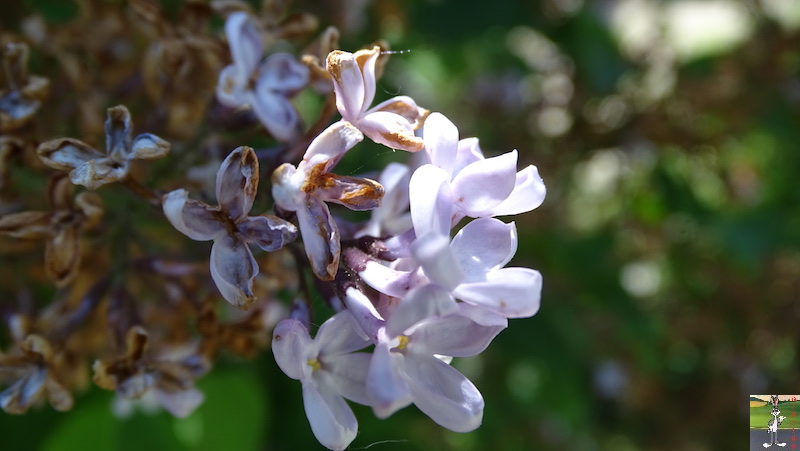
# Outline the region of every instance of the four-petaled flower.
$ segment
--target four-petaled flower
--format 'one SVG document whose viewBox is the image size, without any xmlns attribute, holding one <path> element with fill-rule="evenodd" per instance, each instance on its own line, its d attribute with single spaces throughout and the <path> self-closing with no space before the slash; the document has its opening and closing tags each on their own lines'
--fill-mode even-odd
<svg viewBox="0 0 800 451">
<path fill-rule="evenodd" d="M 93 380 L 101 388 L 116 391 L 117 396 L 126 400 L 136 400 L 149 393 L 154 393 L 157 403 L 174 416 L 182 418 L 192 413 L 204 401 L 204 396 L 194 385 L 194 381 L 209 370 L 210 364 L 204 356 L 191 349 L 182 349 L 174 355 L 165 355 L 154 357 L 147 355 L 149 335 L 141 326 L 134 326 L 128 332 L 126 338 L 126 348 L 123 356 L 110 360 L 97 360 L 93 365 Z"/>
<path fill-rule="evenodd" d="M 225 26 L 225 30 L 230 46 L 233 63 L 220 72 L 217 88 L 217 98 L 222 104 L 232 107 L 249 105 L 261 123 L 276 139 L 286 142 L 294 141 L 301 133 L 302 123 L 296 110 L 288 98 L 304 87 L 309 81 L 309 69 L 298 61 L 289 53 L 276 53 L 271 55 L 262 62 L 263 49 L 260 37 L 248 15 L 243 12 L 235 12 L 228 17 Z"/>
<path fill-rule="evenodd" d="M 71 183 L 83 185 L 93 190 L 105 184 L 120 180 L 127 176 L 131 162 L 137 159 L 154 159 L 162 157 L 167 154 L 170 148 L 169 143 L 158 137 L 149 133 L 141 134 L 132 140 L 132 124 L 129 111 L 125 106 L 119 105 L 107 110 L 108 117 L 105 123 L 106 143 L 106 153 L 98 151 L 82 141 L 71 138 L 60 138 L 43 143 L 38 147 L 37 152 L 44 163 L 53 168 L 70 172 Z"/>
<path fill-rule="evenodd" d="M 338 227 L 325 202 L 333 202 L 354 210 L 368 210 L 380 206 L 384 190 L 380 184 L 370 179 L 336 175 L 329 172 L 347 151 L 363 139 L 363 135 L 349 122 L 339 121 L 329 127 L 310 144 L 300 164 L 296 167 L 289 163 L 285 163 L 276 169 L 272 176 L 274 201 L 276 205 L 284 210 L 296 212 L 306 252 L 315 275 L 322 280 L 333 280 L 338 268 L 340 251 L 340 239 Z"/>
<path fill-rule="evenodd" d="M 421 125 L 428 113 L 425 109 L 418 107 L 411 97 L 403 96 L 393 97 L 369 109 L 374 99 L 376 87 L 375 65 L 381 49 L 377 45 L 371 49 L 358 51 L 354 54 L 337 50 L 330 53 L 327 58 L 327 69 L 331 75 L 336 95 L 336 105 L 344 120 L 351 122 L 368 137 L 374 141 L 392 148 L 414 152 L 424 149 L 424 144 L 421 138 L 415 136 L 414 131 Z"/>
<path fill-rule="evenodd" d="M 48 276 L 59 287 L 65 286 L 77 275 L 81 259 L 80 232 L 97 224 L 103 212 L 102 201 L 96 193 L 84 192 L 72 199 L 73 186 L 65 175 L 57 175 L 51 179 L 48 185 L 47 196 L 53 211 L 28 211 L 10 214 L 0 217 L 0 234 L 4 234 L 17 238 L 46 239 L 45 256 L 45 269 Z"/>
<path fill-rule="evenodd" d="M 256 244 L 266 251 L 275 251 L 296 238 L 297 230 L 291 223 L 270 215 L 249 216 L 257 190 L 259 178 L 257 157 L 251 147 L 237 147 L 223 162 L 217 174 L 216 185 L 216 196 L 219 206 L 213 207 L 201 202 L 189 199 L 186 190 L 179 189 L 166 194 L 163 199 L 163 210 L 167 218 L 176 229 L 193 239 L 203 241 L 213 240 L 210 261 L 211 275 L 222 296 L 230 303 L 240 308 L 247 308 L 255 299 L 252 289 L 253 281 L 259 268 L 247 243 Z"/>
<path fill-rule="evenodd" d="M 342 311 L 329 319 L 320 326 L 315 338 L 311 339 L 305 326 L 297 319 L 286 319 L 277 324 L 273 334 L 272 349 L 277 363 L 287 376 L 301 381 L 305 411 L 314 434 L 320 443 L 333 450 L 343 450 L 352 442 L 357 432 L 357 420 L 344 398 L 363 404 L 369 404 L 369 397 L 366 390 L 366 378 L 370 362 L 371 354 L 355 352 L 370 344 L 349 312 Z"/>
</svg>

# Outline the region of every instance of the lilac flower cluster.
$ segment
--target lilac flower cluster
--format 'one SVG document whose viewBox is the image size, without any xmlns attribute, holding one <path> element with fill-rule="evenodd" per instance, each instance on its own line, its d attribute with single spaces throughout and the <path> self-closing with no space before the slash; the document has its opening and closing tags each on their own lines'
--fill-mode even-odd
<svg viewBox="0 0 800 451">
<path fill-rule="evenodd" d="M 539 308 L 542 278 L 534 269 L 506 267 L 518 248 L 516 226 L 494 218 L 531 211 L 543 202 L 546 189 L 534 165 L 517 172 L 517 151 L 485 159 L 475 138 L 459 139 L 457 127 L 440 113 L 429 114 L 408 97 L 396 97 L 368 110 L 375 91 L 375 62 L 381 50 L 377 47 L 352 54 L 335 50 L 328 56 L 327 67 L 333 80 L 337 106 L 344 119 L 331 126 L 312 143 L 299 166 L 284 165 L 273 174 L 273 193 L 277 207 L 296 212 L 307 254 L 319 279 L 333 279 L 344 308 L 322 325 L 313 340 L 302 320 L 286 319 L 275 327 L 272 347 L 278 365 L 290 377 L 302 381 L 304 405 L 311 427 L 319 442 L 331 449 L 345 449 L 357 435 L 357 421 L 344 399 L 370 406 L 378 417 L 383 418 L 412 403 L 437 423 L 453 431 L 467 432 L 481 425 L 484 403 L 480 392 L 466 377 L 448 364 L 452 357 L 477 356 L 507 324 L 507 319 L 533 316 Z M 381 174 L 380 182 L 330 174 L 332 168 L 364 135 L 391 148 L 425 152 L 422 164 L 414 168 L 392 164 Z M 353 209 L 373 209 L 372 219 L 344 238 L 324 201 L 338 203 Z M 466 218 L 474 218 L 451 237 L 451 231 Z M 372 353 L 356 352 L 374 346 Z M 348 271 L 337 271 L 341 263 Z M 392 200 L 381 205 L 381 198 Z"/>
<path fill-rule="evenodd" d="M 94 384 L 116 393 L 119 404 L 150 398 L 175 416 L 188 416 L 204 400 L 194 381 L 209 372 L 221 347 L 245 355 L 270 342 L 278 366 L 290 377 L 301 381 L 304 406 L 315 437 L 329 449 L 345 449 L 357 435 L 357 422 L 347 400 L 369 406 L 382 419 L 412 403 L 439 425 L 459 433 L 473 430 L 482 423 L 484 401 L 477 387 L 450 364 L 452 358 L 476 356 L 515 318 L 531 317 L 539 308 L 542 280 L 538 270 L 508 266 L 518 245 L 516 225 L 496 218 L 532 211 L 543 202 L 546 190 L 535 166 L 518 170 L 517 150 L 486 158 L 475 138 L 460 138 L 457 127 L 441 113 L 432 113 L 407 96 L 397 96 L 373 105 L 385 54 L 380 44 L 351 53 L 335 49 L 338 32 L 327 30 L 299 62 L 291 53 L 275 52 L 265 56 L 264 25 L 244 3 L 223 2 L 228 8 L 224 30 L 232 64 L 211 57 L 202 67 L 214 67 L 210 85 L 216 84 L 217 114 L 243 118 L 244 126 L 260 124 L 277 143 L 270 151 L 237 146 L 216 169 L 212 203 L 171 182 L 171 190 L 151 189 L 137 180 L 141 162 L 185 154 L 183 146 L 150 133 L 134 134 L 131 113 L 123 104 L 106 109 L 105 151 L 76 138 L 29 140 L 43 171 L 55 171 L 47 191 L 52 211 L 0 212 L 0 236 L 45 239 L 45 274 L 58 287 L 91 286 L 72 301 L 67 295 L 48 312 L 14 315 L 11 351 L 0 352 L 0 380 L 10 386 L 0 393 L 0 409 L 18 414 L 47 399 L 57 410 L 70 410 L 84 359 L 91 358 Z M 160 255 L 124 241 L 108 248 L 115 268 L 95 269 L 104 265 L 97 252 L 82 261 L 82 233 L 96 229 L 106 211 L 96 190 L 109 190 L 120 184 L 148 203 L 179 232 L 196 241 L 211 241 L 209 263 L 168 262 Z M 17 74 L 0 94 L 0 127 L 19 131 L 36 114 L 47 83 L 25 72 L 27 46 L 6 45 L 1 62 Z M 366 138 L 384 147 L 415 155 L 412 164 L 389 163 L 376 179 L 334 173 L 336 166 Z M 66 346 L 101 304 L 107 313 L 95 336 L 80 343 L 106 343 L 96 338 L 111 332 L 117 343 L 88 350 Z M 308 86 L 328 98 L 315 124 L 306 127 L 291 98 Z M 304 275 L 310 273 L 335 313 L 311 336 L 311 296 Z M 160 301 L 156 306 L 132 300 L 126 275 L 157 275 L 156 288 L 135 286 Z M 273 211 L 263 214 L 255 207 L 262 167 L 269 167 Z M 331 204 L 370 213 L 370 219 L 357 224 L 336 216 Z M 147 2 L 133 1 L 135 11 L 167 27 Z M 187 41 L 215 49 L 216 37 L 177 34 Z M 3 136 L 0 157 L 27 137 Z M 279 290 L 297 299 L 290 313 L 277 301 Z M 285 260 L 254 253 L 255 247 L 274 254 L 286 247 Z M 110 238 L 131 236 L 129 224 L 118 221 L 119 232 Z M 270 268 L 260 280 L 272 288 L 258 290 L 260 265 Z M 235 308 L 217 310 L 219 295 Z M 169 111 L 192 111 L 178 100 Z M 203 282 L 185 280 L 201 272 Z M 72 195 L 76 184 L 89 190 Z M 331 124 L 336 108 L 342 119 Z M 6 160 L 0 158 L 0 176 Z"/>
</svg>

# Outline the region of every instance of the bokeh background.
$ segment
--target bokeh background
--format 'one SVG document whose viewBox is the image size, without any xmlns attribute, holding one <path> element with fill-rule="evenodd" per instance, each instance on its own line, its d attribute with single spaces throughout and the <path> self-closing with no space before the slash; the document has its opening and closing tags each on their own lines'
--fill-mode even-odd
<svg viewBox="0 0 800 451">
<path fill-rule="evenodd" d="M 533 318 L 513 321 L 483 355 L 453 362 L 479 386 L 487 402 L 483 426 L 470 434 L 457 434 L 440 428 L 412 406 L 385 420 L 376 420 L 368 408 L 354 406 L 361 429 L 351 449 L 466 450 L 698 450 L 743 449 L 747 434 L 750 393 L 790 393 L 798 387 L 800 243 L 800 2 L 793 0 L 605 0 L 481 1 L 475 0 L 295 1 L 290 8 L 315 13 L 322 23 L 342 29 L 341 47 L 353 51 L 382 37 L 399 53 L 391 57 L 378 88 L 380 96 L 409 95 L 426 108 L 446 114 L 459 128 L 462 137 L 477 136 L 486 155 L 519 149 L 521 165 L 536 164 L 548 188 L 547 199 L 541 208 L 515 218 L 521 237 L 515 265 L 537 268 L 545 278 L 540 312 Z M 19 417 L 0 414 L 0 447 L 4 450 L 278 450 L 319 449 L 303 414 L 299 384 L 281 374 L 268 350 L 252 361 L 225 355 L 210 374 L 197 382 L 207 401 L 187 419 L 175 419 L 164 413 L 139 413 L 124 421 L 110 415 L 111 393 L 94 388 L 77 396 L 74 411 L 62 415 L 45 407 Z M 37 13 L 48 25 L 74 22 L 88 3 L 124 9 L 124 2 L 21 1 L 0 6 L 0 23 L 7 30 L 18 33 L 23 19 Z M 33 57 L 32 73 L 58 77 L 46 55 Z M 181 2 L 163 2 L 166 11 L 176 11 Z M 145 101 L 133 113 L 146 118 Z M 89 67 L 95 75 L 112 69 Z M 374 161 L 351 163 L 357 169 Z M 386 151 L 379 158 L 396 158 Z"/>
</svg>

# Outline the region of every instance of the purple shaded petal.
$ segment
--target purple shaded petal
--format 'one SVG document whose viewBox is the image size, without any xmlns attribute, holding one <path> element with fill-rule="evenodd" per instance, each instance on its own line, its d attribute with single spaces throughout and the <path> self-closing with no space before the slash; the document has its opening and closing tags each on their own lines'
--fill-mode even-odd
<svg viewBox="0 0 800 451">
<path fill-rule="evenodd" d="M 425 144 L 425 148 L 432 164 L 441 168 L 448 174 L 452 174 L 453 169 L 456 157 L 459 139 L 458 134 L 458 130 L 452 122 L 440 113 L 432 113 L 427 117 L 423 130 L 423 137 Z"/>
<path fill-rule="evenodd" d="M 166 155 L 170 149 L 170 145 L 168 142 L 152 134 L 146 133 L 138 136 L 133 140 L 131 153 L 129 158 L 142 159 L 153 159 L 160 158 Z"/>
<path fill-rule="evenodd" d="M 307 362 L 309 351 L 312 345 L 312 340 L 309 335 L 307 328 L 299 321 L 295 319 L 284 319 L 277 324 L 273 332 L 272 344 L 271 346 L 276 362 L 283 372 L 289 377 L 296 380 L 300 380 L 306 377 Z"/>
<path fill-rule="evenodd" d="M 429 284 L 414 289 L 402 300 L 387 321 L 387 327 L 386 331 L 389 336 L 399 336 L 413 326 L 429 318 L 443 316 L 457 312 L 458 308 L 456 301 L 452 298 L 448 292 L 435 285 Z"/>
<path fill-rule="evenodd" d="M 131 149 L 132 125 L 128 109 L 122 105 L 118 105 L 107 109 L 107 119 L 104 125 L 106 137 L 106 152 L 109 157 L 117 163 L 121 163 L 128 159 Z"/>
<path fill-rule="evenodd" d="M 474 162 L 482 160 L 485 158 L 479 146 L 479 142 L 478 138 L 473 137 L 461 139 L 458 143 L 456 159 L 453 169 L 453 174 L 457 174 L 465 167 Z"/>
<path fill-rule="evenodd" d="M 275 204 L 286 210 L 292 211 L 296 211 L 303 208 L 305 203 L 306 194 L 302 189 L 305 183 L 306 178 L 306 174 L 300 171 L 290 163 L 284 163 L 275 170 L 272 175 L 272 194 Z"/>
<path fill-rule="evenodd" d="M 474 356 L 484 351 L 495 337 L 506 327 L 502 326 L 494 326 L 486 327 L 475 322 L 471 319 L 460 314 L 454 314 L 435 320 L 424 322 L 416 328 L 408 343 L 409 352 L 430 355 L 436 354 L 457 357 L 467 357 Z"/>
<path fill-rule="evenodd" d="M 247 79 L 239 72 L 239 68 L 235 65 L 229 65 L 222 69 L 219 75 L 216 90 L 216 97 L 220 103 L 229 107 L 237 107 L 241 105 L 251 103 L 251 95 L 247 89 Z"/>
<path fill-rule="evenodd" d="M 348 122 L 340 121 L 331 125 L 314 139 L 309 146 L 301 163 L 310 170 L 314 170 L 320 173 L 326 173 L 339 161 L 346 151 L 350 149 L 363 139 L 363 134 L 354 126 Z"/>
<path fill-rule="evenodd" d="M 246 309 L 256 300 L 252 290 L 253 280 L 258 272 L 258 266 L 250 250 L 245 243 L 227 234 L 222 234 L 215 239 L 211 249 L 210 264 L 211 275 L 222 296 L 230 303 L 239 308 Z"/>
<path fill-rule="evenodd" d="M 156 390 L 156 398 L 161 406 L 177 418 L 184 418 L 188 416 L 201 405 L 204 400 L 204 396 L 202 392 L 193 387 L 185 390 L 168 391 L 166 390 Z"/>
<path fill-rule="evenodd" d="M 498 205 L 508 197 L 514 188 L 516 172 L 517 152 L 513 151 L 496 157 L 480 160 L 469 165 L 456 175 L 451 183 L 457 208 L 461 209 L 468 217 L 479 217 L 484 215 L 486 211 Z"/>
<path fill-rule="evenodd" d="M 326 360 L 322 363 L 324 371 L 315 372 L 326 379 L 326 385 L 333 387 L 340 394 L 348 399 L 364 405 L 369 405 L 370 399 L 366 387 L 366 381 L 369 367 L 371 360 L 371 354 L 363 353 L 354 353 L 337 356 L 334 360 Z"/>
<path fill-rule="evenodd" d="M 292 224 L 284 220 L 274 216 L 268 215 L 259 215 L 261 216 L 248 217 L 236 224 L 237 230 L 237 236 L 245 242 L 257 244 L 260 248 L 266 251 L 274 251 L 280 249 L 286 244 L 295 240 L 297 236 L 297 228 Z"/>
<path fill-rule="evenodd" d="M 302 131 L 301 128 L 300 117 L 292 103 L 284 96 L 271 90 L 270 87 L 262 84 L 257 84 L 256 87 L 254 100 L 251 106 L 258 119 L 270 133 L 274 137 L 283 142 L 290 142 L 296 139 Z"/>
<path fill-rule="evenodd" d="M 374 306 L 366 296 L 362 292 L 355 288 L 350 288 L 346 290 L 344 302 L 348 310 L 364 334 L 373 342 L 377 341 L 378 330 L 385 325 L 385 322 Z"/>
<path fill-rule="evenodd" d="M 377 290 L 388 295 L 396 297 L 403 297 L 411 287 L 412 274 L 409 272 L 396 270 L 374 261 L 369 261 L 365 264 L 364 269 L 359 271 L 359 275 L 368 285 Z"/>
<path fill-rule="evenodd" d="M 388 164 L 379 177 L 379 182 L 385 190 L 381 205 L 373 210 L 370 221 L 359 231 L 355 234 L 355 238 L 366 236 L 380 237 L 389 234 L 396 235 L 411 228 L 410 214 L 403 214 L 409 208 L 409 197 L 408 188 L 410 177 L 410 169 L 405 165 L 393 162 Z"/>
<path fill-rule="evenodd" d="M 422 267 L 426 276 L 432 281 L 447 291 L 451 291 L 464 280 L 464 274 L 456 259 L 456 257 L 451 250 L 449 236 L 441 235 L 434 233 L 430 233 L 416 240 L 412 245 L 411 250 L 415 259 Z"/>
<path fill-rule="evenodd" d="M 542 277 L 538 271 L 527 268 L 503 268 L 486 274 L 486 281 L 463 283 L 453 293 L 458 299 L 490 309 L 509 318 L 520 318 L 533 316 L 539 310 L 542 285 Z"/>
<path fill-rule="evenodd" d="M 453 201 L 449 183 L 449 176 L 445 171 L 436 166 L 428 164 L 420 167 L 412 175 L 409 186 L 410 208 L 416 236 L 421 237 L 428 233 L 434 233 L 449 236 Z"/>
<path fill-rule="evenodd" d="M 481 306 L 474 305 L 463 302 L 458 303 L 459 309 L 459 314 L 482 326 L 498 326 L 504 329 L 508 327 L 508 319 L 504 316 L 492 310 L 487 309 Z"/>
<path fill-rule="evenodd" d="M 302 384 L 303 400 L 305 411 L 314 435 L 323 446 L 333 450 L 344 450 L 353 441 L 357 433 L 357 421 L 352 411 L 343 398 L 327 387 L 318 387 L 312 382 L 304 380 Z"/>
<path fill-rule="evenodd" d="M 297 216 L 306 252 L 315 275 L 322 280 L 332 280 L 338 270 L 340 251 L 340 245 L 338 228 L 334 219 L 324 202 L 314 196 L 307 196 L 305 208 L 297 209 Z"/>
<path fill-rule="evenodd" d="M 459 267 L 463 269 L 466 280 L 482 280 L 485 274 L 493 269 L 500 268 L 509 262 L 517 250 L 517 232 L 514 222 L 506 224 L 499 220 L 492 218 L 480 218 L 470 222 L 458 232 L 450 243 L 450 247 Z"/>
<path fill-rule="evenodd" d="M 309 75 L 309 71 L 307 67 L 296 60 L 294 56 L 288 53 L 276 53 L 269 56 L 261 65 L 259 69 L 259 77 L 257 84 L 262 85 L 273 91 L 286 95 L 290 95 L 301 89 L 308 83 Z"/>
<path fill-rule="evenodd" d="M 408 382 L 404 376 L 403 369 L 405 358 L 402 354 L 390 351 L 388 342 L 376 345 L 370 365 L 366 384 L 375 415 L 383 420 L 398 410 L 411 404 L 413 399 Z"/>
<path fill-rule="evenodd" d="M 234 64 L 243 78 L 249 78 L 250 74 L 255 70 L 263 54 L 263 49 L 260 36 L 246 13 L 242 12 L 233 12 L 227 19 L 225 25 L 225 30 Z"/>
<path fill-rule="evenodd" d="M 543 203 L 546 193 L 546 189 L 536 167 L 531 165 L 522 170 L 517 173 L 514 189 L 505 201 L 489 210 L 485 214 L 494 216 L 509 215 L 514 215 L 530 211 L 538 207 Z"/>
<path fill-rule="evenodd" d="M 438 424 L 456 432 L 469 432 L 481 425 L 484 405 L 483 397 L 472 382 L 455 369 L 435 357 L 411 355 L 407 357 L 406 371 L 409 377 L 410 390 L 413 394 L 414 404 L 424 413 Z"/>
<path fill-rule="evenodd" d="M 345 310 L 336 314 L 323 323 L 316 334 L 315 341 L 320 344 L 319 354 L 326 356 L 345 354 L 362 349 L 370 344 L 359 332 L 359 326 L 351 313 Z"/>
<path fill-rule="evenodd" d="M 216 177 L 216 197 L 222 211 L 235 221 L 246 215 L 251 209 L 258 186 L 259 176 L 259 167 L 258 160 L 252 148 L 241 146 L 232 151 L 221 164 Z"/>
<path fill-rule="evenodd" d="M 188 195 L 185 189 L 178 189 L 165 195 L 162 200 L 164 214 L 171 224 L 179 231 L 192 239 L 200 241 L 206 241 L 214 239 L 226 230 L 222 219 L 219 210 L 200 202 L 188 199 Z"/>
</svg>

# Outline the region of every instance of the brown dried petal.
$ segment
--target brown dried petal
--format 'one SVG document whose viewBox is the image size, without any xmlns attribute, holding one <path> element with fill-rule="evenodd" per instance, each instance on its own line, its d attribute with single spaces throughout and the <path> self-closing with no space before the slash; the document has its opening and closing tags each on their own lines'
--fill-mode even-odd
<svg viewBox="0 0 800 451">
<path fill-rule="evenodd" d="M 38 363 L 43 363 L 51 361 L 53 354 L 52 348 L 47 340 L 36 334 L 29 334 L 26 338 L 20 345 L 20 347 L 26 355 L 34 359 Z"/>
<path fill-rule="evenodd" d="M 74 404 L 74 400 L 72 394 L 62 385 L 56 380 L 48 374 L 45 383 L 45 389 L 47 394 L 48 400 L 53 408 L 59 411 L 66 411 L 71 410 Z"/>
<path fill-rule="evenodd" d="M 48 180 L 47 193 L 48 202 L 54 211 L 61 210 L 72 210 L 72 197 L 74 186 L 70 181 L 66 174 L 61 173 L 52 177 Z"/>
<path fill-rule="evenodd" d="M 155 135 L 148 133 L 138 135 L 133 142 L 131 152 L 129 158 L 142 159 L 154 159 L 163 157 L 170 151 L 170 144 L 166 141 Z"/>
<path fill-rule="evenodd" d="M 41 143 L 37 149 L 37 153 L 45 164 L 55 169 L 64 170 L 71 170 L 80 166 L 91 160 L 105 157 L 105 155 L 79 140 L 71 138 L 61 138 Z"/>
<path fill-rule="evenodd" d="M 56 286 L 62 287 L 68 284 L 76 276 L 80 263 L 80 244 L 77 224 L 60 229 L 47 244 L 45 251 L 45 269 L 49 278 L 55 282 Z"/>
<path fill-rule="evenodd" d="M 337 203 L 356 211 L 370 210 L 380 206 L 384 192 L 383 186 L 379 183 L 370 179 L 347 176 L 342 176 L 330 173 L 320 174 L 324 180 L 317 182 L 318 187 L 315 193 L 324 201 Z"/>
<path fill-rule="evenodd" d="M 231 152 L 223 162 L 217 174 L 216 185 L 216 197 L 221 209 L 235 220 L 247 215 L 252 207 L 259 180 L 259 167 L 258 160 L 253 149 L 242 145 Z"/>
<path fill-rule="evenodd" d="M 25 97 L 33 100 L 44 101 L 49 96 L 50 84 L 49 80 L 46 78 L 38 76 L 30 76 L 26 85 L 21 88 L 21 94 Z"/>
<path fill-rule="evenodd" d="M 101 198 L 96 193 L 88 192 L 84 192 L 75 197 L 75 205 L 79 211 L 83 214 L 85 219 L 82 226 L 85 229 L 90 229 L 99 223 L 104 211 L 104 207 Z"/>
<path fill-rule="evenodd" d="M 103 185 L 121 180 L 127 175 L 129 168 L 127 161 L 120 163 L 108 158 L 98 158 L 87 162 L 77 167 L 70 172 L 70 177 L 73 184 L 82 185 L 93 191 Z"/>
<path fill-rule="evenodd" d="M 39 239 L 50 237 L 53 233 L 50 221 L 52 213 L 48 212 L 39 212 L 33 211 L 31 212 L 23 212 L 7 215 L 0 217 L 0 233 L 8 235 L 12 237 L 19 238 Z"/>
<path fill-rule="evenodd" d="M 11 414 L 24 414 L 30 407 L 33 404 L 39 400 L 45 385 L 47 374 L 46 368 L 41 367 L 33 367 L 28 373 L 0 394 L 0 408 Z"/>
<path fill-rule="evenodd" d="M 107 119 L 104 126 L 106 137 L 106 154 L 117 163 L 122 164 L 130 158 L 129 154 L 131 151 L 132 124 L 129 111 L 124 105 L 118 105 L 107 110 Z"/>
</svg>

